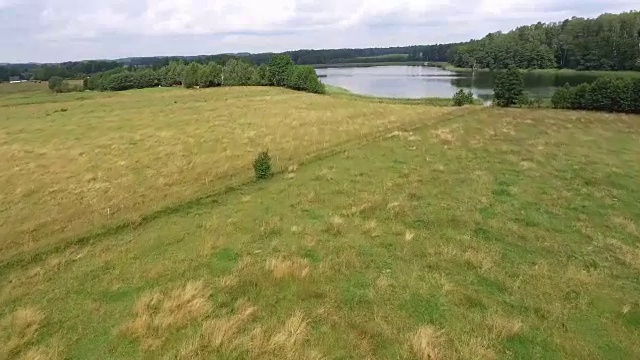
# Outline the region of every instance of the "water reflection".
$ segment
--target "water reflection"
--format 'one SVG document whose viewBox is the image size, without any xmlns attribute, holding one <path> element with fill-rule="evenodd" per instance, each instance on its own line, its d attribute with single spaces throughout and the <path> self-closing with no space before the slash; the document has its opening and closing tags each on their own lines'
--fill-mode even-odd
<svg viewBox="0 0 640 360">
<path fill-rule="evenodd" d="M 383 97 L 410 98 L 436 97 L 451 98 L 458 89 L 469 90 L 478 98 L 489 101 L 493 96 L 494 76 L 491 72 L 457 73 L 433 67 L 417 66 L 384 66 L 382 67 L 350 68 L 329 68 L 316 70 L 324 83 L 345 88 L 355 93 Z M 549 98 L 557 88 L 567 83 L 574 85 L 595 80 L 597 76 L 590 74 L 579 74 L 556 72 L 547 73 L 535 72 L 528 72 L 524 74 L 525 89 L 533 97 Z"/>
</svg>

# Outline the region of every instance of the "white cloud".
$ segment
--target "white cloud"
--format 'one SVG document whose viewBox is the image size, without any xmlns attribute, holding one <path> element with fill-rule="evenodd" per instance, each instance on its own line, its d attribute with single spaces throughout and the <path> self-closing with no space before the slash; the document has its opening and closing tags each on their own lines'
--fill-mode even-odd
<svg viewBox="0 0 640 360">
<path fill-rule="evenodd" d="M 0 61 L 39 61 L 87 58 L 107 58 L 164 54 L 196 54 L 232 51 L 277 51 L 300 48 L 364 47 L 452 42 L 481 37 L 491 31 L 508 30 L 519 25 L 543 21 L 558 21 L 571 16 L 593 16 L 605 11 L 616 12 L 633 9 L 637 0 L 563 0 L 481 0 L 477 1 L 457 0 L 273 0 L 104 0 L 97 2 L 70 0 L 0 0 L 0 33 L 14 35 L 0 37 L 0 49 L 12 48 L 12 52 L 0 51 Z"/>
</svg>

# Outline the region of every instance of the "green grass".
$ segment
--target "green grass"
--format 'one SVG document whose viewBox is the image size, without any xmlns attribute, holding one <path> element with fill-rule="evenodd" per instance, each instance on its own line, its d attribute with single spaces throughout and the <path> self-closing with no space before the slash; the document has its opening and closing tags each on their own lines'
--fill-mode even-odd
<svg viewBox="0 0 640 360">
<path fill-rule="evenodd" d="M 330 152 L 336 147 L 376 137 L 392 128 L 410 128 L 456 109 L 409 106 L 395 103 L 374 104 L 329 96 L 320 96 L 274 88 L 227 88 L 195 90 L 160 88 L 114 93 L 91 92 L 60 94 L 45 92 L 0 97 L 0 174 L 2 203 L 0 217 L 0 262 L 18 257 L 28 259 L 41 251 L 85 240 L 88 233 L 108 231 L 115 224 L 126 226 L 137 223 L 174 205 L 209 195 L 251 180 L 253 175 L 252 162 L 258 152 L 267 149 L 274 154 L 274 170 L 279 171 L 309 158 Z"/>
<path fill-rule="evenodd" d="M 140 161 L 142 167 L 160 172 L 176 162 L 166 152 L 146 163 L 144 148 L 125 146 L 120 134 L 138 132 L 159 151 L 169 144 L 158 135 L 166 133 L 187 145 L 191 139 L 210 139 L 231 123 L 244 134 L 263 125 L 239 109 L 242 102 L 258 109 L 263 119 L 278 118 L 290 129 L 292 120 L 290 108 L 317 121 L 329 121 L 331 127 L 364 113 L 370 124 L 382 124 L 380 131 L 355 141 L 333 143 L 323 154 L 298 162 L 278 162 L 281 172 L 267 182 L 246 182 L 224 192 L 203 196 L 199 191 L 138 223 L 93 236 L 89 241 L 51 249 L 41 242 L 32 249 L 42 255 L 30 261 L 11 261 L 20 254 L 5 255 L 0 270 L 0 356 L 38 358 L 121 358 L 360 359 L 364 358 L 451 359 L 601 359 L 640 358 L 640 222 L 640 156 L 640 117 L 597 113 L 470 107 L 443 114 L 439 108 L 378 104 L 367 101 L 295 93 L 277 89 L 227 89 L 196 91 L 173 89 L 128 92 L 69 104 L 69 111 L 55 114 L 55 123 L 70 135 L 57 140 L 43 127 L 54 115 L 18 122 L 16 113 L 0 119 L 1 146 L 27 153 L 27 144 L 40 148 L 57 141 L 71 153 L 83 143 L 84 161 L 109 168 L 120 161 Z M 131 201 L 160 203 L 173 187 L 155 188 L 149 180 L 137 184 Z M 49 176 L 58 163 L 45 160 L 30 169 L 56 187 L 68 180 Z M 219 149 L 198 147 L 185 154 L 185 164 L 214 156 Z M 179 168 L 186 187 L 201 187 L 196 166 Z M 219 108 L 226 108 L 225 121 L 203 136 L 201 129 L 212 125 L 210 117 Z M 16 227 L 8 218 L 7 190 L 3 190 L 2 205 L 3 227 Z M 116 146 L 109 157 L 102 155 L 102 144 L 94 129 Z M 276 159 L 287 147 L 278 145 L 285 137 L 271 139 L 270 155 Z M 22 114 L 42 114 L 44 104 L 16 106 Z M 396 123 L 390 119 L 412 115 L 422 120 L 414 123 Z M 170 107 L 174 98 L 186 105 L 160 112 L 152 106 Z M 31 195 L 44 200 L 57 193 L 32 191 Z M 26 167 L 36 158 L 20 161 L 11 166 Z M 218 167 L 233 159 L 216 157 Z M 119 176 L 101 179 L 115 185 Z M 84 105 L 83 117 L 71 113 Z M 83 185 L 98 192 L 91 181 Z M 136 122 L 145 129 L 128 128 Z M 244 180 L 243 169 L 234 174 Z M 80 144 L 80 133 L 89 138 Z"/>
<path fill-rule="evenodd" d="M 452 98 L 390 98 L 356 94 L 344 88 L 330 85 L 325 85 L 325 88 L 328 94 L 335 97 L 340 98 L 365 101 L 376 103 L 389 104 L 422 105 L 441 107 L 449 107 L 454 106 Z M 478 99 L 475 100 L 475 105 L 482 105 L 482 101 Z"/>
</svg>

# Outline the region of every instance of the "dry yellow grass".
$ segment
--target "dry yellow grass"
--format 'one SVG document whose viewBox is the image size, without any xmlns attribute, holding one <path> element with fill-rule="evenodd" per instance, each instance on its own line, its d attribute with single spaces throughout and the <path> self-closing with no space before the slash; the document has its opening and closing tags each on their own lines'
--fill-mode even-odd
<svg viewBox="0 0 640 360">
<path fill-rule="evenodd" d="M 338 235 L 342 232 L 345 225 L 345 220 L 341 217 L 337 215 L 333 215 L 335 216 L 332 216 L 328 223 L 326 228 L 327 232 L 328 232 L 334 235 Z"/>
<path fill-rule="evenodd" d="M 291 316 L 279 329 L 274 329 L 274 333 L 270 335 L 265 332 L 264 328 L 260 327 L 254 329 L 250 335 L 249 350 L 252 359 L 273 359 L 275 358 L 289 360 L 303 359 L 316 360 L 322 359 L 321 354 L 309 347 L 305 342 L 309 334 L 309 324 L 302 312 L 296 311 Z"/>
<path fill-rule="evenodd" d="M 0 117 L 0 208 L 5 209 L 0 215 L 0 262 L 6 261 L 14 255 L 61 243 L 74 236 L 80 236 L 97 227 L 128 221 L 136 221 L 145 214 L 217 191 L 228 185 L 252 179 L 251 161 L 258 151 L 269 148 L 276 170 L 286 170 L 290 164 L 298 164 L 310 156 L 330 151 L 338 145 L 357 142 L 433 121 L 455 110 L 451 108 L 372 103 L 294 92 L 273 88 L 251 88 L 243 87 L 192 91 L 181 89 L 152 89 L 130 92 L 102 94 L 91 93 L 31 95 L 30 103 L 21 103 L 11 97 L 2 98 Z"/>
<path fill-rule="evenodd" d="M 150 350 L 160 347 L 167 332 L 187 325 L 194 320 L 201 319 L 210 311 L 211 307 L 208 297 L 210 292 L 203 281 L 192 281 L 183 286 L 168 292 L 156 292 L 143 295 L 136 303 L 134 309 L 134 318 L 121 328 L 121 332 L 139 340 L 143 349 Z"/>
<path fill-rule="evenodd" d="M 266 264 L 266 269 L 272 273 L 273 277 L 277 279 L 290 277 L 302 279 L 308 276 L 310 272 L 310 265 L 308 260 L 300 258 L 285 259 L 281 257 L 277 258 L 273 258 L 268 260 Z"/>
<path fill-rule="evenodd" d="M 416 359 L 421 360 L 437 360 L 443 358 L 444 339 L 442 331 L 438 330 L 432 326 L 422 326 L 410 337 L 409 344 L 409 348 Z"/>
<path fill-rule="evenodd" d="M 219 352 L 229 354 L 241 347 L 243 340 L 240 335 L 243 329 L 256 313 L 257 308 L 247 303 L 240 302 L 237 307 L 238 309 L 236 314 L 224 317 L 214 319 L 204 322 L 201 333 L 195 339 L 188 343 L 182 348 L 178 357 L 180 359 L 189 359 L 206 358 L 208 353 Z"/>
<path fill-rule="evenodd" d="M 30 342 L 34 340 L 36 334 L 39 329 L 44 318 L 44 314 L 38 309 L 31 307 L 24 307 L 16 310 L 3 319 L 0 325 L 0 358 L 5 359 L 12 358 L 19 354 Z"/>
<path fill-rule="evenodd" d="M 490 333 L 493 337 L 499 340 L 505 340 L 513 337 L 517 335 L 522 331 L 523 325 L 519 320 L 511 318 L 501 315 L 495 315 L 490 317 L 487 321 L 487 325 Z"/>
<path fill-rule="evenodd" d="M 236 357 L 240 354 L 247 354 L 250 359 L 276 359 L 295 360 L 299 359 L 318 360 L 322 359 L 321 355 L 306 343 L 309 333 L 309 323 L 302 312 L 296 311 L 282 324 L 267 328 L 252 323 L 257 313 L 257 308 L 248 303 L 241 301 L 236 305 L 235 314 L 215 318 L 204 322 L 200 333 L 181 348 L 178 354 L 177 359 L 210 359 L 214 354 L 226 357 Z"/>
</svg>

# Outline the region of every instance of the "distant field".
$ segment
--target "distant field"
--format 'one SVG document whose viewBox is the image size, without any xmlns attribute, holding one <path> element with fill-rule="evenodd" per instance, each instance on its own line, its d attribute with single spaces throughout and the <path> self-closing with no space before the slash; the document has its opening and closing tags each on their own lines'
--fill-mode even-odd
<svg viewBox="0 0 640 360">
<path fill-rule="evenodd" d="M 48 90 L 48 82 L 37 82 L 11 83 L 5 82 L 0 84 L 0 98 L 11 94 L 26 93 L 33 94 L 31 93 L 37 92 L 44 91 Z"/>
<path fill-rule="evenodd" d="M 80 93 L 58 94 L 40 92 L 30 95 L 0 97 L 0 176 L 2 205 L 0 215 L 0 261 L 6 261 L 16 254 L 31 254 L 43 246 L 60 244 L 108 224 L 137 221 L 147 213 L 248 180 L 251 176 L 251 161 L 257 152 L 267 148 L 272 152 L 278 169 L 304 161 L 307 157 L 321 154 L 338 145 L 361 141 L 385 132 L 426 123 L 450 112 L 451 108 L 414 107 L 396 104 L 373 104 L 270 88 L 222 88 L 197 91 L 178 89 L 155 89 L 118 93 Z"/>
<path fill-rule="evenodd" d="M 271 88 L 227 88 L 190 91 L 176 88 L 141 90 L 121 93 L 33 94 L 33 102 L 0 95 L 0 329 L 0 359 L 365 359 L 639 359 L 640 349 L 640 117 L 582 112 L 467 107 L 462 109 L 374 102 L 366 98 L 312 95 Z M 267 182 L 251 182 L 251 161 L 256 152 L 268 147 L 280 172 Z"/>
</svg>

